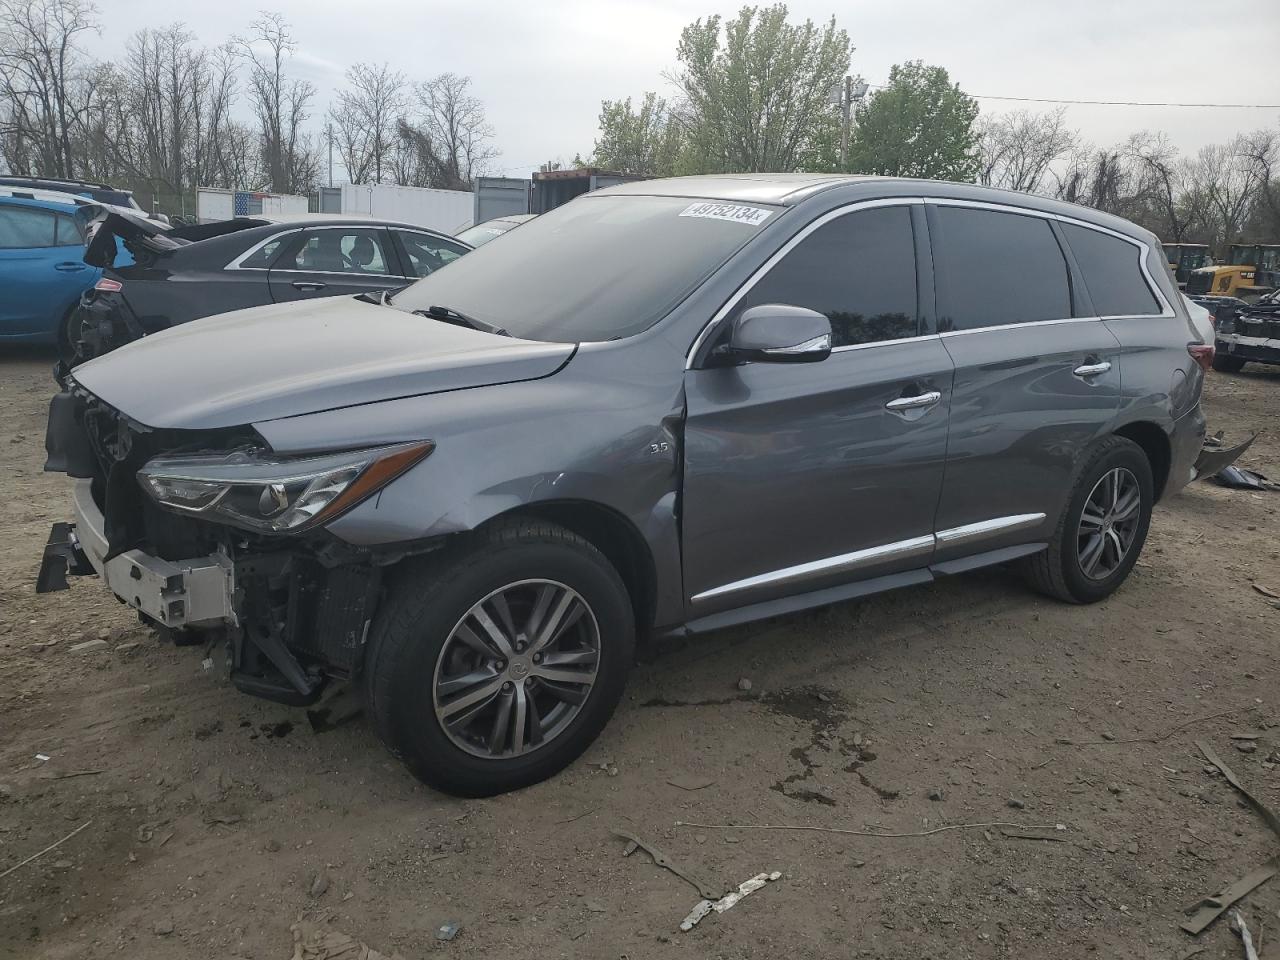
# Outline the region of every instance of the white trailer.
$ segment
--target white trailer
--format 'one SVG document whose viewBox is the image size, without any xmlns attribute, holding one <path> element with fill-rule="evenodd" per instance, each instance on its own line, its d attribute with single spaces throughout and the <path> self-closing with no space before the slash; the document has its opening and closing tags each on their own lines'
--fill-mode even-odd
<svg viewBox="0 0 1280 960">
<path fill-rule="evenodd" d="M 214 188 L 197 188 L 197 219 L 199 223 L 208 223 L 228 220 L 234 218 L 234 191 Z"/>
<path fill-rule="evenodd" d="M 342 189 L 341 213 L 348 215 L 361 215 L 420 226 L 446 233 L 453 234 L 473 224 L 474 198 L 471 192 L 383 184 L 369 185 L 343 184 Z"/>
</svg>

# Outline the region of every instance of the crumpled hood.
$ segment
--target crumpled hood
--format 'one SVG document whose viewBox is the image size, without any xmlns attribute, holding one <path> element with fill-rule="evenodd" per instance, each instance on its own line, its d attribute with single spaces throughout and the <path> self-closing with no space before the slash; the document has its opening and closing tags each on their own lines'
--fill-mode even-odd
<svg viewBox="0 0 1280 960">
<path fill-rule="evenodd" d="M 192 429 L 221 428 L 422 394 L 541 378 L 556 372 L 571 356 L 576 345 L 527 341 L 481 332 L 344 296 L 263 306 L 199 320 L 139 340 L 75 368 L 71 376 L 86 389 L 136 422 L 155 428 Z"/>
</svg>

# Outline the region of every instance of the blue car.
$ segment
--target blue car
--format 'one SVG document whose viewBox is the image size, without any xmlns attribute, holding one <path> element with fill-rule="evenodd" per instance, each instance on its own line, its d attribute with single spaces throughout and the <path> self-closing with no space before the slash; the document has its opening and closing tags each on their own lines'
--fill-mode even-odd
<svg viewBox="0 0 1280 960">
<path fill-rule="evenodd" d="M 77 207 L 91 201 L 66 194 L 13 187 L 0 187 L 0 343 L 63 344 L 67 337 L 67 326 L 83 292 L 95 284 L 103 271 L 84 262 L 85 236 L 72 215 Z"/>
</svg>

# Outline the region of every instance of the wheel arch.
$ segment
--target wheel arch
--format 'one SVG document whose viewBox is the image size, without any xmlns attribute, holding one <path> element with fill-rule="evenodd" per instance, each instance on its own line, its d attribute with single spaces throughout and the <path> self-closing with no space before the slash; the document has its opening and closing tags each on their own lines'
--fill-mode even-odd
<svg viewBox="0 0 1280 960">
<path fill-rule="evenodd" d="M 522 516 L 534 517 L 556 523 L 577 534 L 601 551 L 621 577 L 631 599 L 638 632 L 648 630 L 655 621 L 657 592 L 657 571 L 653 555 L 644 537 L 631 521 L 618 511 L 602 503 L 587 500 L 565 499 L 525 504 L 490 518 L 486 524 Z"/>
<path fill-rule="evenodd" d="M 1172 460 L 1172 452 L 1170 440 L 1167 432 L 1155 422 L 1146 420 L 1139 420 L 1122 425 L 1115 430 L 1114 434 L 1132 441 L 1142 449 L 1151 467 L 1155 501 L 1159 501 L 1162 497 L 1167 484 Z"/>
</svg>

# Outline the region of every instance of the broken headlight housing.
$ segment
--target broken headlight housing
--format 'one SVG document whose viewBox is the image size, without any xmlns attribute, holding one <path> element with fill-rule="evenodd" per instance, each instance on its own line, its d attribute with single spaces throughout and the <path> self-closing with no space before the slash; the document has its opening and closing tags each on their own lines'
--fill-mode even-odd
<svg viewBox="0 0 1280 960">
<path fill-rule="evenodd" d="M 169 510 L 264 533 L 296 533 L 329 522 L 382 488 L 432 452 L 434 445 L 430 440 L 303 458 L 276 458 L 257 448 L 243 448 L 225 453 L 151 459 L 137 474 L 140 484 L 156 503 Z"/>
</svg>

